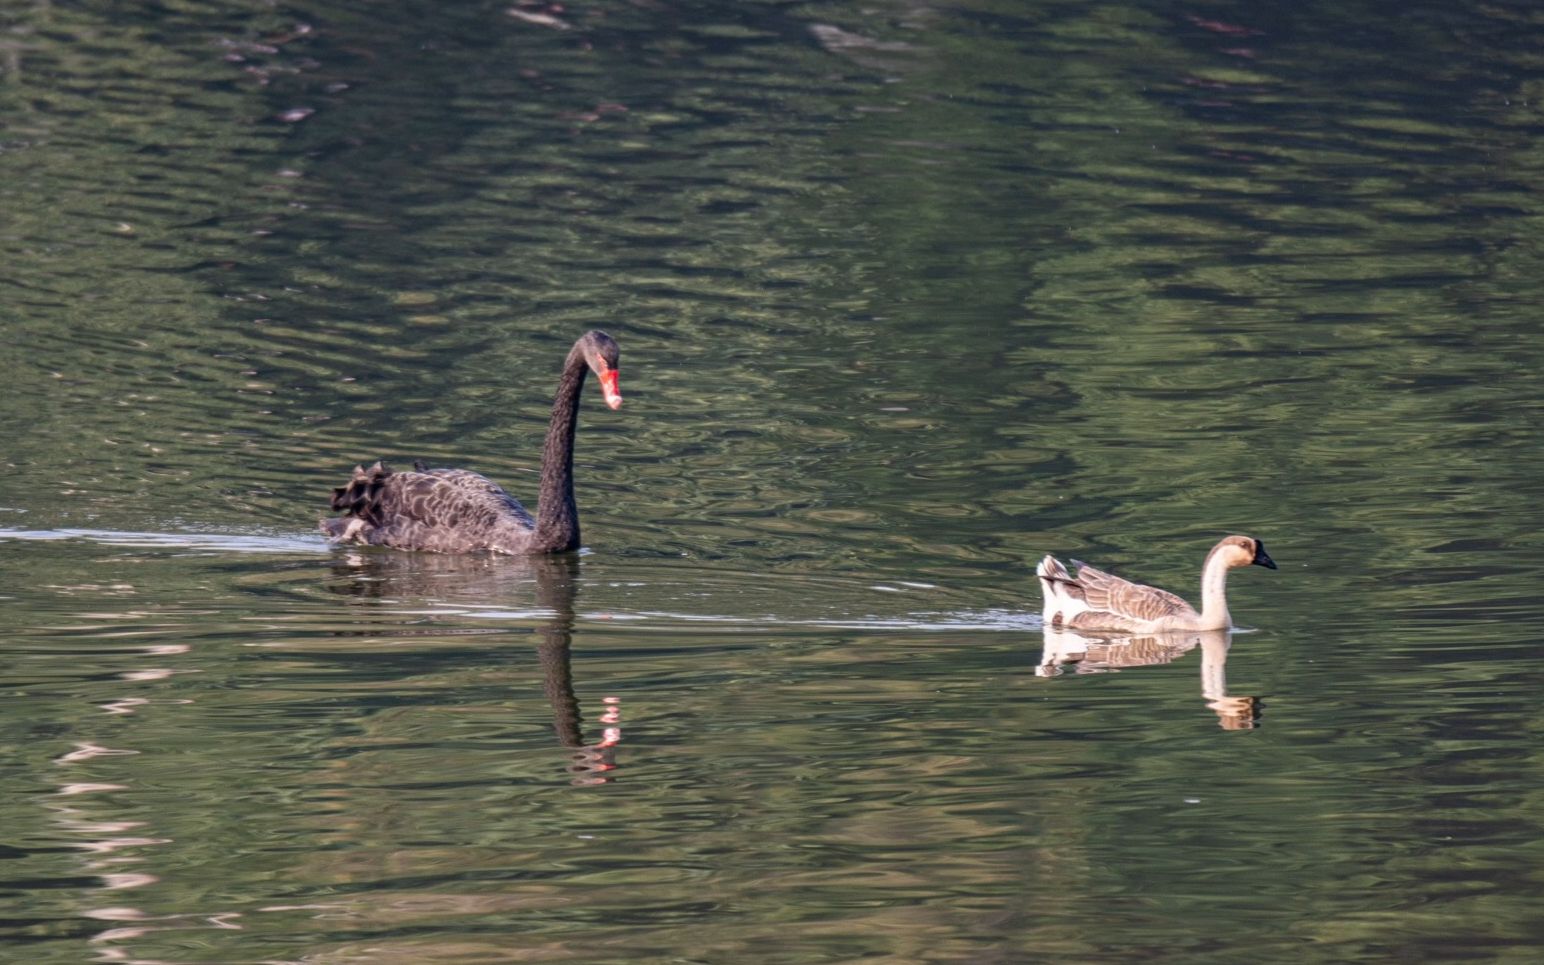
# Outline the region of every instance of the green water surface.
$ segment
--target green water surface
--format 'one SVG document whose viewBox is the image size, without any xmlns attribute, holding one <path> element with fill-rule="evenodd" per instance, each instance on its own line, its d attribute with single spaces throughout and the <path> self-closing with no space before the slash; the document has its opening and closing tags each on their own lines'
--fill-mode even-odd
<svg viewBox="0 0 1544 965">
<path fill-rule="evenodd" d="M 0 958 L 22 962 L 1536 962 L 1544 945 L 1544 758 L 1540 740 L 1544 310 L 1544 20 L 1531 4 L 1130 2 L 421 4 L 181 0 L 154 5 L 16 1 L 0 15 Z M 533 502 L 540 442 L 562 354 L 590 326 L 618 338 L 625 407 L 584 400 L 576 466 L 586 550 L 558 561 L 431 557 L 326 547 L 314 527 L 352 465 L 381 458 L 476 468 Z M 1261 537 L 1281 568 L 1232 574 L 1233 635 L 1049 660 L 1032 566 L 1048 551 L 1194 596 L 1200 559 L 1230 531 Z"/>
</svg>

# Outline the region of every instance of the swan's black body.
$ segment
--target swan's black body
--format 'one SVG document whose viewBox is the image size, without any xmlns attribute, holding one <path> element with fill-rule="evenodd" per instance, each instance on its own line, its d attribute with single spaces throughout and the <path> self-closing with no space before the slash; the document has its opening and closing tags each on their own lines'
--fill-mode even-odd
<svg viewBox="0 0 1544 965">
<path fill-rule="evenodd" d="M 334 490 L 331 505 L 345 516 L 322 521 L 322 530 L 335 541 L 444 553 L 488 551 L 520 555 L 562 552 L 579 548 L 580 531 L 572 474 L 578 403 L 587 371 L 594 370 L 600 378 L 608 406 L 614 409 L 622 404 L 617 382 L 618 347 L 604 332 L 591 331 L 577 339 L 564 365 L 543 450 L 540 490 L 535 518 L 497 484 L 478 473 L 460 469 L 427 469 L 419 462 L 413 471 L 393 471 L 380 461 L 368 468 L 356 467 L 349 483 Z"/>
</svg>

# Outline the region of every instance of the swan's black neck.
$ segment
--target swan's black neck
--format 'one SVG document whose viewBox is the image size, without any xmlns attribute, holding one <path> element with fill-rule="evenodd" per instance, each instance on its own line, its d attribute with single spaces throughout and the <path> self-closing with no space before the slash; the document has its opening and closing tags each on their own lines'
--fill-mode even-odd
<svg viewBox="0 0 1544 965">
<path fill-rule="evenodd" d="M 551 419 L 543 448 L 541 476 L 533 548 L 538 552 L 563 552 L 577 549 L 580 545 L 580 530 L 573 484 L 573 455 L 579 399 L 588 368 L 581 346 L 576 344 L 566 360 L 554 401 Z"/>
</svg>

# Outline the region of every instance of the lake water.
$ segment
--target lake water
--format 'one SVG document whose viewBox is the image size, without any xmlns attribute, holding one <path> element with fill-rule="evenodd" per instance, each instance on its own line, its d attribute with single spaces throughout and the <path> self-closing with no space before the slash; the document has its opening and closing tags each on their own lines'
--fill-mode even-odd
<svg viewBox="0 0 1544 965">
<path fill-rule="evenodd" d="M 1530 4 L 961 3 L 252 4 L 213 0 L 121 6 L 35 1 L 0 10 L 0 696 L 0 959 L 37 962 L 1536 962 L 1544 941 L 1544 757 L 1540 747 L 1544 313 L 1544 21 Z M 539 444 L 563 352 L 590 326 L 620 341 L 625 407 L 583 404 L 576 468 L 586 550 L 559 560 L 456 558 L 328 547 L 315 531 L 331 490 L 362 460 L 468 466 L 534 501 Z M 1033 565 L 1045 552 L 1087 560 L 1194 597 L 1201 558 L 1230 531 L 1261 537 L 1281 568 L 1232 574 L 1233 633 L 1105 646 L 1042 631 Z"/>
</svg>

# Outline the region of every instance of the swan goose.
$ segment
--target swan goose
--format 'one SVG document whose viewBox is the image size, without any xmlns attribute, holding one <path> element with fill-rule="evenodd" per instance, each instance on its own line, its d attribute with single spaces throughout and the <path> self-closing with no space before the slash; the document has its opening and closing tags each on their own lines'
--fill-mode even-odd
<svg viewBox="0 0 1544 965">
<path fill-rule="evenodd" d="M 1229 569 L 1252 564 L 1277 569 L 1262 542 L 1249 536 L 1229 535 L 1217 543 L 1208 554 L 1202 570 L 1202 606 L 1199 612 L 1179 596 L 1155 587 L 1133 583 L 1073 559 L 1078 574 L 1073 577 L 1062 563 L 1048 554 L 1036 568 L 1044 596 L 1043 618 L 1046 626 L 1072 629 L 1130 633 L 1227 629 L 1232 625 L 1226 599 L 1226 574 Z"/>
</svg>

